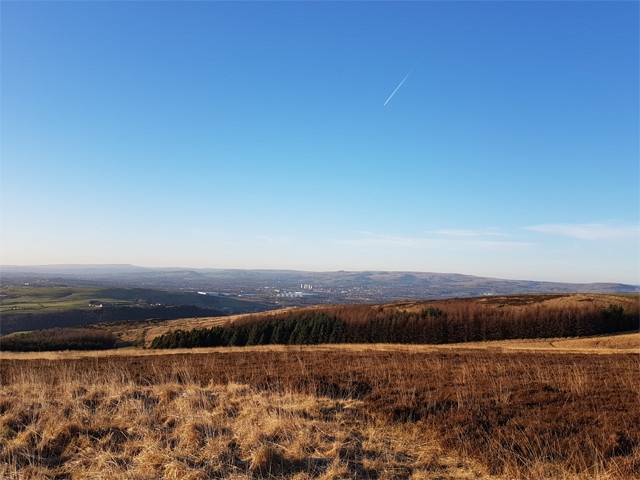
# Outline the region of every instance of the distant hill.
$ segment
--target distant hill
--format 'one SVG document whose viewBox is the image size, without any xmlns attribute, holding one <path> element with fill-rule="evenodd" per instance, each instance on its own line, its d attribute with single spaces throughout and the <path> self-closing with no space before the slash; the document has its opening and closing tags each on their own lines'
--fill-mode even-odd
<svg viewBox="0 0 640 480">
<path fill-rule="evenodd" d="M 369 303 L 397 301 L 543 293 L 575 293 L 640 294 L 640 286 L 615 283 L 588 283 L 584 284 L 501 279 L 449 273 L 377 271 L 358 271 L 312 272 L 288 270 L 195 269 L 173 268 L 149 268 L 130 265 L 54 265 L 50 266 L 0 266 L 0 279 L 3 284 L 33 284 L 43 286 L 109 286 L 175 290 L 193 292 L 197 291 L 216 292 L 232 296 L 256 296 L 269 303 L 273 302 L 280 306 L 349 303 Z"/>
</svg>

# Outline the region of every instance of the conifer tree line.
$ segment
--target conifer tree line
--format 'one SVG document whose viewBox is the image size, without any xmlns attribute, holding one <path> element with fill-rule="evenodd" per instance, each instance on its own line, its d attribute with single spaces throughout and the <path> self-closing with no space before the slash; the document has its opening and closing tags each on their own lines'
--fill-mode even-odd
<svg viewBox="0 0 640 480">
<path fill-rule="evenodd" d="M 539 304 L 534 304 L 519 308 L 487 308 L 469 301 L 446 301 L 417 311 L 392 306 L 350 305 L 334 307 L 325 307 L 274 314 L 268 320 L 258 316 L 248 316 L 241 322 L 206 329 L 180 330 L 167 333 L 153 340 L 151 348 L 176 348 L 281 344 L 376 343 L 439 344 L 494 340 L 585 336 L 638 330 L 640 326 L 637 304 L 627 312 L 622 306 L 612 304 L 605 308 L 590 305 L 553 308 Z"/>
<path fill-rule="evenodd" d="M 330 316 L 322 312 L 308 312 L 291 318 L 275 318 L 270 320 L 240 324 L 234 324 L 224 327 L 218 326 L 207 329 L 196 329 L 188 331 L 180 330 L 168 333 L 154 339 L 150 348 L 178 348 L 228 346 L 264 345 L 273 344 L 317 344 L 342 343 L 346 323 L 334 316 Z"/>
<path fill-rule="evenodd" d="M 16 334 L 0 338 L 0 349 L 6 351 L 42 351 L 65 350 L 103 350 L 115 348 L 117 343 L 116 337 L 112 333 L 95 330 L 67 329 L 59 328 L 41 330 L 24 333 Z"/>
</svg>

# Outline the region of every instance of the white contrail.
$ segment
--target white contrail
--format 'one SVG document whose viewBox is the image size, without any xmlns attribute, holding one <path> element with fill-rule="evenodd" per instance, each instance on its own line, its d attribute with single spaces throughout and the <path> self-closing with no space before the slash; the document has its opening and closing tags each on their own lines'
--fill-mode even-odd
<svg viewBox="0 0 640 480">
<path fill-rule="evenodd" d="M 388 103 L 398 90 L 403 84 L 415 69 L 415 67 L 411 69 L 411 70 L 402 80 L 398 85 L 393 91 L 384 103 L 383 105 L 384 107 Z"/>
</svg>

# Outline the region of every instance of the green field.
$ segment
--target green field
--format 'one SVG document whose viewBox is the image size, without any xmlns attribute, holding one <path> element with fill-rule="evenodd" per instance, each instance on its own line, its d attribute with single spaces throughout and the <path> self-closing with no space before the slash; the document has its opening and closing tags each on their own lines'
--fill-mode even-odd
<svg viewBox="0 0 640 480">
<path fill-rule="evenodd" d="M 72 288 L 60 287 L 9 286 L 0 289 L 0 314 L 39 313 L 70 310 L 85 309 L 90 308 L 89 302 L 93 300 L 106 303 L 116 303 L 120 305 L 132 305 L 136 303 L 130 298 L 114 297 L 109 290 L 116 290 L 110 289 L 87 287 L 76 287 Z"/>
<path fill-rule="evenodd" d="M 0 314 L 2 318 L 1 333 L 5 335 L 19 331 L 27 331 L 66 327 L 76 327 L 106 322 L 135 321 L 150 319 L 165 320 L 179 318 L 204 317 L 216 317 L 232 314 L 261 312 L 273 307 L 262 302 L 250 299 L 202 295 L 195 292 L 170 291 L 139 288 L 105 287 L 81 287 L 20 285 L 0 287 Z"/>
<path fill-rule="evenodd" d="M 21 314 L 59 312 L 63 311 L 82 310 L 93 308 L 91 304 L 110 306 L 182 305 L 193 305 L 205 308 L 214 308 L 235 313 L 240 313 L 266 310 L 264 305 L 244 299 L 200 295 L 194 292 L 180 292 L 137 288 L 89 287 L 51 287 L 29 286 L 5 286 L 0 289 L 0 314 Z"/>
<path fill-rule="evenodd" d="M 96 305 L 129 306 L 157 303 L 168 304 L 183 304 L 184 294 L 141 289 L 125 288 L 73 287 L 9 286 L 0 290 L 0 314 L 41 313 L 80 310 L 94 308 L 91 303 Z"/>
</svg>

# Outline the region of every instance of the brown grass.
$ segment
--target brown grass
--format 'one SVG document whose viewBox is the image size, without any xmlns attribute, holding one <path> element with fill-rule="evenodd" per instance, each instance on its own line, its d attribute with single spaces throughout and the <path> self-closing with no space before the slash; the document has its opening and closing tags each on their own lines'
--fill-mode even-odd
<svg viewBox="0 0 640 480">
<path fill-rule="evenodd" d="M 511 350 L 506 344 L 485 349 L 379 345 L 300 347 L 263 347 L 135 354 L 52 354 L 48 356 L 2 354 L 0 413 L 0 478 L 120 478 L 143 479 L 172 478 L 309 478 L 434 479 L 497 478 L 632 479 L 640 474 L 640 396 L 638 355 L 632 354 L 587 355 L 564 350 L 561 356 L 546 350 Z"/>
<path fill-rule="evenodd" d="M 438 352 L 454 350 L 486 350 L 490 352 L 530 352 L 561 353 L 618 354 L 640 354 L 640 332 L 580 338 L 571 338 L 508 340 L 437 345 L 393 344 L 350 344 L 340 345 L 340 349 L 346 352 L 396 351 L 428 354 Z M 102 351 L 54 351 L 32 352 L 14 352 L 0 351 L 0 361 L 12 359 L 20 360 L 43 359 L 51 360 L 114 357 L 179 355 L 192 353 L 199 354 L 211 352 L 210 348 L 175 349 L 167 350 L 153 350 L 133 347 Z M 307 347 L 276 345 L 266 346 L 230 347 L 212 350 L 221 353 L 243 353 L 250 355 L 254 352 L 272 351 L 277 352 L 293 351 L 297 350 L 306 351 Z M 312 348 L 317 351 L 327 349 L 336 350 L 336 345 L 319 345 Z"/>
</svg>

